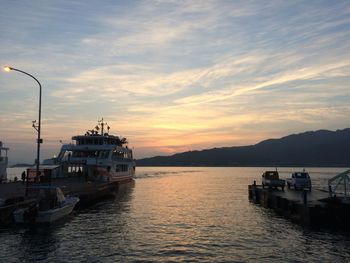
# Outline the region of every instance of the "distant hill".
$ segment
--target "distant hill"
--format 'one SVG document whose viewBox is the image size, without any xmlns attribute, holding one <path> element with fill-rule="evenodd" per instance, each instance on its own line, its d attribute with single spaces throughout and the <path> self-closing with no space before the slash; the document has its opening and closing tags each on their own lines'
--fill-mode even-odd
<svg viewBox="0 0 350 263">
<path fill-rule="evenodd" d="M 216 148 L 198 151 L 192 151 L 175 154 L 171 156 L 159 156 L 137 160 L 136 162 L 138 166 L 263 166 L 279 166 L 322 167 L 350 167 L 350 128 L 334 131 L 323 130 L 313 131 L 290 135 L 279 139 L 271 139 L 265 140 L 257 144 L 248 146 L 232 147 Z"/>
</svg>

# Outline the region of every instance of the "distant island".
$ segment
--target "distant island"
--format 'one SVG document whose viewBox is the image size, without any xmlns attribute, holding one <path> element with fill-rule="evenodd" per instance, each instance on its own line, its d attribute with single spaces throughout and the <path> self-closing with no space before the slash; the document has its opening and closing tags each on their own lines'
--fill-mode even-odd
<svg viewBox="0 0 350 263">
<path fill-rule="evenodd" d="M 311 131 L 287 136 L 277 139 L 268 139 L 254 145 L 244 146 L 216 148 L 197 151 L 190 151 L 176 154 L 169 156 L 158 156 L 136 160 L 137 166 L 241 166 L 245 167 L 249 166 L 262 167 L 288 166 L 295 167 L 350 167 L 350 128 L 333 131 L 325 130 Z"/>
</svg>

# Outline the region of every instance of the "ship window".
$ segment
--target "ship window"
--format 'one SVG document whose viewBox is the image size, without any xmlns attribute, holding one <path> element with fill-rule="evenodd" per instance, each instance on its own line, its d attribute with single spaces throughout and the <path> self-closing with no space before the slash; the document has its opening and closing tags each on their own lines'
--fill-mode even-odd
<svg viewBox="0 0 350 263">
<path fill-rule="evenodd" d="M 123 159 L 124 157 L 124 153 L 118 150 L 114 150 L 112 155 L 112 159 L 114 160 Z"/>
<path fill-rule="evenodd" d="M 66 161 L 69 160 L 72 154 L 72 152 L 70 151 L 66 151 L 65 150 L 64 155 L 62 159 Z"/>
<path fill-rule="evenodd" d="M 87 157 L 97 157 L 103 159 L 104 159 L 108 158 L 109 154 L 109 151 L 107 150 L 105 151 L 93 151 L 89 152 L 89 156 Z"/>
<path fill-rule="evenodd" d="M 70 175 L 73 176 L 82 176 L 85 171 L 85 170 L 83 165 L 75 164 L 71 164 L 73 165 L 68 166 L 67 170 Z"/>
<path fill-rule="evenodd" d="M 94 138 L 93 140 L 93 144 L 96 145 L 101 145 L 102 144 L 102 140 L 98 138 Z"/>
<path fill-rule="evenodd" d="M 115 168 L 116 172 L 123 172 L 128 171 L 128 165 L 124 164 L 117 164 Z"/>
</svg>

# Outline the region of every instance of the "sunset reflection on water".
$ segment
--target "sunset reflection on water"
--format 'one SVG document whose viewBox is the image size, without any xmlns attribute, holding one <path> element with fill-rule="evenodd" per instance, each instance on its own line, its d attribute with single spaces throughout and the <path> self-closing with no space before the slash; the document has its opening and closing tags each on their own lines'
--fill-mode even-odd
<svg viewBox="0 0 350 263">
<path fill-rule="evenodd" d="M 292 223 L 286 219 L 278 216 L 272 211 L 253 204 L 249 202 L 247 186 L 255 180 L 259 182 L 262 171 L 266 168 L 217 168 L 195 167 L 138 167 L 134 186 L 127 188 L 114 199 L 105 200 L 91 207 L 78 211 L 63 223 L 46 229 L 38 228 L 20 228 L 2 229 L 0 233 L 0 249 L 5 252 L 0 256 L 1 260 L 27 261 L 42 260 L 46 262 L 82 262 L 149 261 L 163 262 L 168 261 L 195 261 L 199 262 L 238 261 L 279 262 L 284 261 L 315 262 L 348 261 L 350 257 L 349 251 L 350 237 L 342 234 L 311 230 Z M 320 187 L 327 179 L 343 169 L 312 168 L 308 169 L 316 187 Z M 280 173 L 283 178 L 297 168 L 280 168 Z M 290 253 L 292 245 L 294 253 Z M 20 249 L 24 253 L 17 253 Z"/>
</svg>

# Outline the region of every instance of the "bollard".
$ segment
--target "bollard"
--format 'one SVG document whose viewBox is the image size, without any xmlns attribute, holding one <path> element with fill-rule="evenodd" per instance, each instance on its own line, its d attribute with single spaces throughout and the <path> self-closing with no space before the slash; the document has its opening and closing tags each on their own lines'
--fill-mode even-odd
<svg viewBox="0 0 350 263">
<path fill-rule="evenodd" d="M 332 195 L 332 186 L 330 185 L 328 185 L 329 192 L 330 198 Z"/>
<path fill-rule="evenodd" d="M 303 189 L 303 202 L 306 206 L 307 202 L 307 190 L 305 189 Z"/>
</svg>

